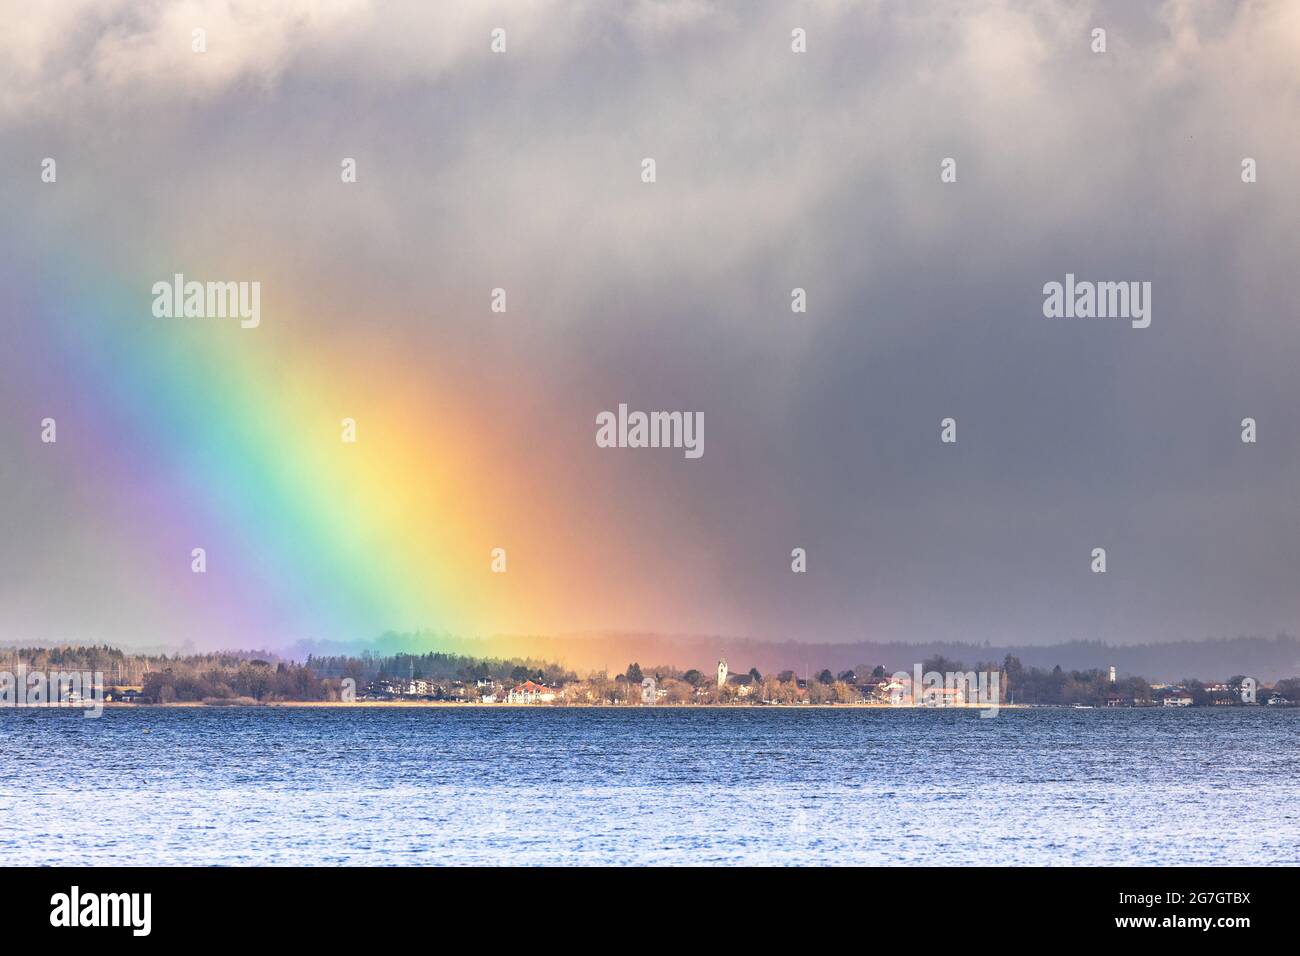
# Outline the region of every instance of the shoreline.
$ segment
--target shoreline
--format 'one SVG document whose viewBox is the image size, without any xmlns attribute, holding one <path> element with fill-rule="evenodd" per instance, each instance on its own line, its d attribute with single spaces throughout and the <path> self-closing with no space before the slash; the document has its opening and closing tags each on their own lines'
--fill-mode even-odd
<svg viewBox="0 0 1300 956">
<path fill-rule="evenodd" d="M 412 701 L 279 701 L 251 702 L 193 701 L 160 703 L 104 702 L 104 709 L 185 708 L 213 708 L 276 709 L 299 708 L 327 709 L 344 708 L 371 709 L 415 709 L 438 708 L 466 709 L 555 710 L 589 709 L 594 710 L 732 710 L 754 709 L 811 710 L 840 709 L 900 711 L 907 710 L 990 710 L 991 704 L 969 704 L 936 706 L 914 705 L 894 705 L 885 703 L 769 704 L 618 704 L 572 703 L 560 704 L 496 703 L 416 700 Z M 999 704 L 996 708 L 1017 710 L 1047 707 L 1068 709 L 1053 705 Z M 1160 709 L 1156 708 L 1127 708 L 1132 709 Z"/>
</svg>

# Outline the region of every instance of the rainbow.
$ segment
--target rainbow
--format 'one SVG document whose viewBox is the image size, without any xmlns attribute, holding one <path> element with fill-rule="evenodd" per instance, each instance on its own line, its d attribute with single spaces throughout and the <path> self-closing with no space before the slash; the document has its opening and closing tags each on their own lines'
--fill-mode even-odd
<svg viewBox="0 0 1300 956">
<path fill-rule="evenodd" d="M 501 496 L 523 494 L 507 472 L 486 459 L 464 391 L 361 337 L 317 337 L 308 316 L 279 313 L 256 329 L 241 329 L 237 319 L 164 319 L 150 315 L 150 280 L 132 284 L 79 272 L 46 279 L 38 316 L 50 351 L 26 369 L 24 386 L 58 408 L 58 451 L 84 480 L 83 495 L 95 514 L 85 533 L 111 541 L 115 574 L 129 576 L 128 593 L 153 602 L 171 632 L 153 638 L 174 641 L 198 635 L 231 647 L 314 639 L 369 639 L 385 629 L 474 635 L 529 617 L 520 595 L 490 571 L 490 551 L 504 542 L 492 520 L 492 504 Z M 190 554 L 196 546 L 206 550 L 207 573 L 193 574 Z M 357 442 L 342 441 L 342 419 L 356 420 Z"/>
</svg>

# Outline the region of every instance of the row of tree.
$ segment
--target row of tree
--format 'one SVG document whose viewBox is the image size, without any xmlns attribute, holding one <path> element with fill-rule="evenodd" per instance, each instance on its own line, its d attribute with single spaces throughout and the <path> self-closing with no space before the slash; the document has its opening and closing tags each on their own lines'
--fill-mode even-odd
<svg viewBox="0 0 1300 956">
<path fill-rule="evenodd" d="M 435 686 L 434 696 L 463 699 L 477 695 L 451 692 L 454 684 L 472 689 L 478 680 L 508 686 L 530 680 L 564 690 L 558 699 L 568 702 L 630 703 L 640 701 L 642 679 L 653 675 L 663 703 L 729 703 L 738 701 L 796 703 L 852 703 L 864 700 L 889 673 L 883 666 L 863 666 L 836 674 L 824 669 L 810 680 L 801 680 L 790 670 L 764 676 L 755 668 L 719 687 L 715 674 L 669 667 L 643 668 L 636 662 L 611 679 L 600 673 L 581 681 L 567 668 L 536 659 L 484 659 L 444 653 L 343 656 L 312 656 L 302 664 L 250 650 L 196 655 L 130 655 L 106 646 L 16 649 L 0 652 L 10 671 L 21 664 L 31 670 L 86 670 L 103 672 L 107 684 L 142 686 L 145 700 L 161 703 L 213 700 L 324 701 L 340 699 L 344 678 L 354 679 L 359 692 L 380 681 L 428 680 Z M 1098 707 L 1114 696 L 1126 703 L 1154 701 L 1159 696 L 1144 678 L 1129 675 L 1111 683 L 1107 671 L 1025 668 L 1017 657 L 1008 655 L 1001 664 L 980 662 L 971 667 L 938 655 L 923 662 L 922 672 L 957 673 L 998 671 L 1002 702 L 1047 705 L 1091 704 Z M 1188 678 L 1178 686 L 1197 705 L 1240 701 L 1245 676 L 1237 675 L 1226 681 L 1227 689 L 1210 690 L 1202 681 Z M 1288 678 L 1258 692 L 1300 703 L 1300 678 Z M 140 675 L 137 681 L 121 679 L 123 675 Z"/>
<path fill-rule="evenodd" d="M 972 667 L 939 655 L 922 662 L 922 673 L 998 673 L 1001 702 L 1040 705 L 1103 705 L 1116 697 L 1126 705 L 1152 703 L 1161 697 L 1141 676 L 1124 676 L 1111 683 L 1108 670 L 1095 669 L 1066 671 L 1058 665 L 1049 670 L 1023 666 L 1018 658 L 1009 654 L 1001 664 L 980 661 Z M 674 685 L 679 682 L 689 690 L 684 699 L 702 702 L 726 702 L 744 698 L 756 701 L 827 703 L 854 702 L 869 698 L 877 689 L 877 682 L 892 675 L 881 665 L 834 673 L 824 669 L 811 680 L 803 681 L 790 669 L 764 678 L 756 668 L 747 673 L 748 692 L 732 684 L 716 687 L 716 677 L 694 669 L 680 672 L 672 668 L 654 668 L 660 689 L 669 688 L 672 696 L 683 696 Z M 1184 679 L 1173 692 L 1188 694 L 1196 707 L 1217 703 L 1241 703 L 1245 675 L 1235 675 L 1226 682 L 1226 689 L 1209 690 L 1204 682 L 1193 678 Z M 612 700 L 634 699 L 633 688 L 620 689 L 619 682 L 639 686 L 644 673 L 639 664 L 633 663 L 602 694 Z M 1279 695 L 1290 701 L 1300 702 L 1300 678 L 1288 678 L 1258 692 Z"/>
<path fill-rule="evenodd" d="M 489 680 L 502 684 L 519 683 L 529 680 L 555 686 L 576 679 L 575 673 L 558 665 L 530 658 L 477 658 L 464 655 L 433 652 L 422 654 L 398 653 L 387 655 L 364 654 L 357 656 L 308 656 L 306 666 L 324 677 L 353 678 L 359 685 L 382 680 L 403 680 L 413 678 L 445 683 L 455 681 L 464 683 Z"/>
</svg>

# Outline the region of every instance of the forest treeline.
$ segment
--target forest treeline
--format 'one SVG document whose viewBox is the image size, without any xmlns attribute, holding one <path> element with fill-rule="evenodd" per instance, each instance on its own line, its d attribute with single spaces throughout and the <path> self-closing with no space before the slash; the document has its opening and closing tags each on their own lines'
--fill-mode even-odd
<svg viewBox="0 0 1300 956">
<path fill-rule="evenodd" d="M 566 667 L 535 658 L 484 658 L 441 652 L 309 656 L 301 663 L 262 650 L 179 655 L 132 655 L 108 646 L 0 649 L 0 669 L 102 671 L 107 687 L 140 688 L 140 698 L 149 703 L 244 701 L 340 701 L 349 678 L 358 697 L 412 696 L 458 701 L 504 699 L 512 686 L 530 682 L 553 690 L 556 703 L 641 703 L 645 677 L 654 677 L 661 703 L 856 703 L 887 700 L 893 674 L 882 665 L 863 665 L 836 673 L 827 668 L 803 677 L 790 670 L 762 675 L 757 668 L 732 672 L 720 686 L 713 668 L 644 667 L 633 662 L 622 673 L 579 675 Z M 1007 655 L 1000 663 L 983 661 L 971 665 L 936 654 L 920 663 L 923 673 L 997 672 L 1002 703 L 1036 705 L 1138 706 L 1156 703 L 1169 696 L 1190 697 L 1192 705 L 1239 704 L 1249 675 L 1237 674 L 1219 681 L 1188 677 L 1171 684 L 1153 684 L 1140 676 L 1122 674 L 1111 683 L 1108 670 L 1026 667 L 1017 656 Z M 1300 702 L 1300 678 L 1291 677 L 1268 684 L 1257 682 L 1260 703 L 1275 695 L 1287 703 Z"/>
</svg>

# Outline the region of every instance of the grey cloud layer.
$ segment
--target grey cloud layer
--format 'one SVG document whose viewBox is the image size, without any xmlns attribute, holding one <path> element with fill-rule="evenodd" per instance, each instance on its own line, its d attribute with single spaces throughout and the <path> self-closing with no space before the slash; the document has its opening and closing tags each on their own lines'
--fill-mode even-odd
<svg viewBox="0 0 1300 956">
<path fill-rule="evenodd" d="M 1289 583 L 1300 569 L 1295 233 L 1300 6 L 1278 3 L 708 4 L 338 4 L 210 5 L 199 19 L 173 5 L 63 4 L 10 34 L 1 114 L 11 155 L 35 156 L 53 140 L 104 179 L 140 164 L 157 171 L 146 191 L 130 184 L 89 206 L 137 214 L 141 241 L 164 246 L 174 231 L 170 213 L 196 198 L 272 248 L 295 250 L 276 265 L 303 292 L 336 270 L 357 278 L 317 285 L 324 322 L 372 311 L 377 333 L 464 351 L 466 364 L 507 362 L 547 386 L 518 417 L 575 425 L 562 450 L 586 455 L 593 412 L 617 403 L 704 411 L 709 452 L 687 471 L 628 459 L 594 495 L 613 515 L 630 500 L 664 510 L 664 535 L 633 562 L 648 574 L 672 561 L 675 541 L 690 548 L 690 581 L 662 572 L 680 613 L 663 622 L 608 623 L 802 638 L 1149 639 L 1294 629 L 1300 600 Z M 1041 285 L 1071 272 L 1090 278 L 1152 280 L 1153 327 L 1043 319 Z M 506 344 L 450 317 L 477 314 L 494 285 L 508 285 L 519 336 Z M 335 202 L 338 157 L 357 156 L 362 183 L 347 204 Z M 206 19 L 212 53 L 189 82 L 188 29 Z M 76 220 L 45 223 L 27 209 L 34 234 L 51 249 Z M 1236 424 L 1247 414 L 1260 420 L 1261 444 L 1243 449 Z M 787 554 L 806 546 L 813 574 L 793 579 Z M 1110 574 L 1087 574 L 1091 547 L 1110 549 Z M 647 188 L 636 178 L 641 157 L 656 157 L 660 182 Z M 487 31 L 507 27 L 511 52 L 488 55 Z M 957 417 L 959 445 L 939 445 L 938 421 Z M 789 28 L 808 29 L 809 54 L 789 53 Z M 791 287 L 808 289 L 809 315 L 788 311 Z M 1240 183 L 1241 157 L 1259 159 L 1260 183 Z M 1107 55 L 1087 50 L 1092 26 L 1109 30 Z M 959 182 L 939 184 L 939 160 L 957 158 Z M 447 319 L 429 327 L 428 301 Z"/>
</svg>

